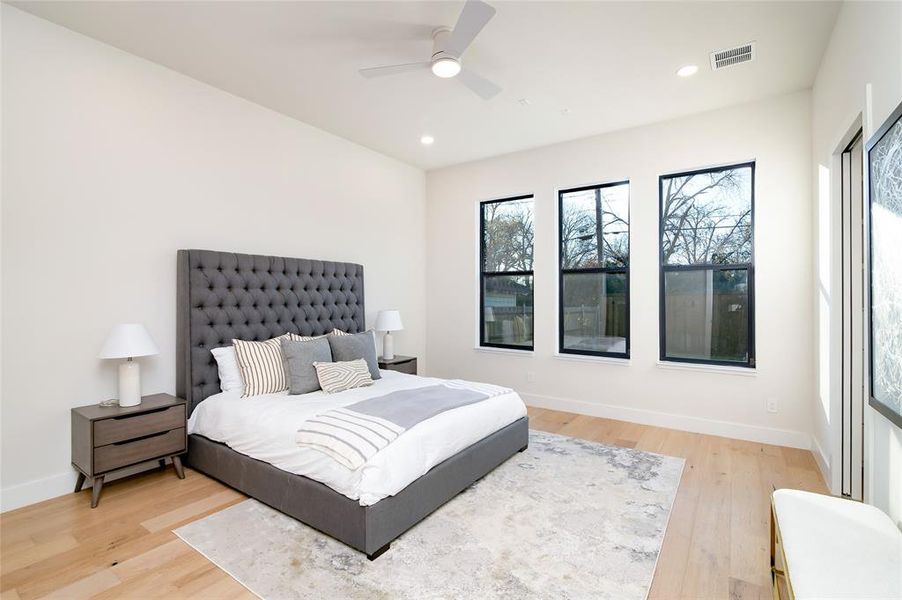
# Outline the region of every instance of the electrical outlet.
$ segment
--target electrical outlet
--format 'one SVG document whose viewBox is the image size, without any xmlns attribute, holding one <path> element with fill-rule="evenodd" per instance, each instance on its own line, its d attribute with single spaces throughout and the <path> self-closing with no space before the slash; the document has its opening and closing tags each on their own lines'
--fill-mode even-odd
<svg viewBox="0 0 902 600">
<path fill-rule="evenodd" d="M 528 371 L 526 374 L 526 379 L 528 383 L 534 383 L 536 380 L 536 375 L 534 371 Z"/>
<path fill-rule="evenodd" d="M 778 413 L 777 402 L 777 398 L 769 398 L 766 402 L 766 410 L 771 413 Z"/>
</svg>

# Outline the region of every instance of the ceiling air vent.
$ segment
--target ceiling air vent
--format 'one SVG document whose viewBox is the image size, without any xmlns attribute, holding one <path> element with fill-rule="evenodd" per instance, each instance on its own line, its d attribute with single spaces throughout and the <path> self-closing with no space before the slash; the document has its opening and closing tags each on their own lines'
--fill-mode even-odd
<svg viewBox="0 0 902 600">
<path fill-rule="evenodd" d="M 755 60 L 755 47 L 756 43 L 754 41 L 739 46 L 715 51 L 710 53 L 711 68 L 715 71 Z"/>
</svg>

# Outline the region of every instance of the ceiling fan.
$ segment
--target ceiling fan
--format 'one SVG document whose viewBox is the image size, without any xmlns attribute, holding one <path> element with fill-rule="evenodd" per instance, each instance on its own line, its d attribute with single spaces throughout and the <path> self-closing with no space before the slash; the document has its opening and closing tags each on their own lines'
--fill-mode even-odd
<svg viewBox="0 0 902 600">
<path fill-rule="evenodd" d="M 494 15 L 496 11 L 493 7 L 480 0 L 467 0 L 454 28 L 440 27 L 433 31 L 433 51 L 431 59 L 427 61 L 375 67 L 359 69 L 359 73 L 364 77 L 371 78 L 430 69 L 435 76 L 442 78 L 459 77 L 459 81 L 483 99 L 490 100 L 502 90 L 499 86 L 468 69 L 462 68 L 461 57 L 477 36 Z"/>
</svg>

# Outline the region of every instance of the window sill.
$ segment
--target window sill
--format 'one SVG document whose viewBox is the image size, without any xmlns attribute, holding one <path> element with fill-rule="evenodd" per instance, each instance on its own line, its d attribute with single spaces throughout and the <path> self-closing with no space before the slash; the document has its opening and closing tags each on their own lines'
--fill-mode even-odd
<svg viewBox="0 0 902 600">
<path fill-rule="evenodd" d="M 753 368 L 733 366 L 698 364 L 657 360 L 657 367 L 667 369 L 716 373 L 749 377 L 753 377 L 757 376 L 757 369 Z"/>
<path fill-rule="evenodd" d="M 504 348 L 500 348 L 476 346 L 474 350 L 478 352 L 518 356 L 532 356 L 535 354 L 534 350 L 523 350 Z"/>
<path fill-rule="evenodd" d="M 577 362 L 595 363 L 610 364 L 620 366 L 631 366 L 631 358 L 624 358 L 600 356 L 584 355 L 554 352 L 554 357 L 561 360 Z"/>
</svg>

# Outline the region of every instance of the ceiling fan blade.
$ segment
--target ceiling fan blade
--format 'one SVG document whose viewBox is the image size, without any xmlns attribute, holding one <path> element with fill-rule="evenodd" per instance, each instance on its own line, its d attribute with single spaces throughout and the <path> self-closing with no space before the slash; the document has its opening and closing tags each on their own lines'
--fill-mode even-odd
<svg viewBox="0 0 902 600">
<path fill-rule="evenodd" d="M 495 14 L 496 9 L 480 0 L 468 0 L 465 5 L 446 45 L 445 51 L 457 57 L 461 56 L 479 33 Z"/>
<path fill-rule="evenodd" d="M 472 91 L 485 100 L 489 100 L 496 96 L 503 88 L 468 69 L 463 69 L 457 77 L 462 83 Z"/>
<path fill-rule="evenodd" d="M 409 63 L 393 65 L 375 67 L 359 69 L 360 75 L 366 78 L 372 78 L 428 69 L 431 63 L 427 62 L 418 62 L 416 63 Z"/>
</svg>

